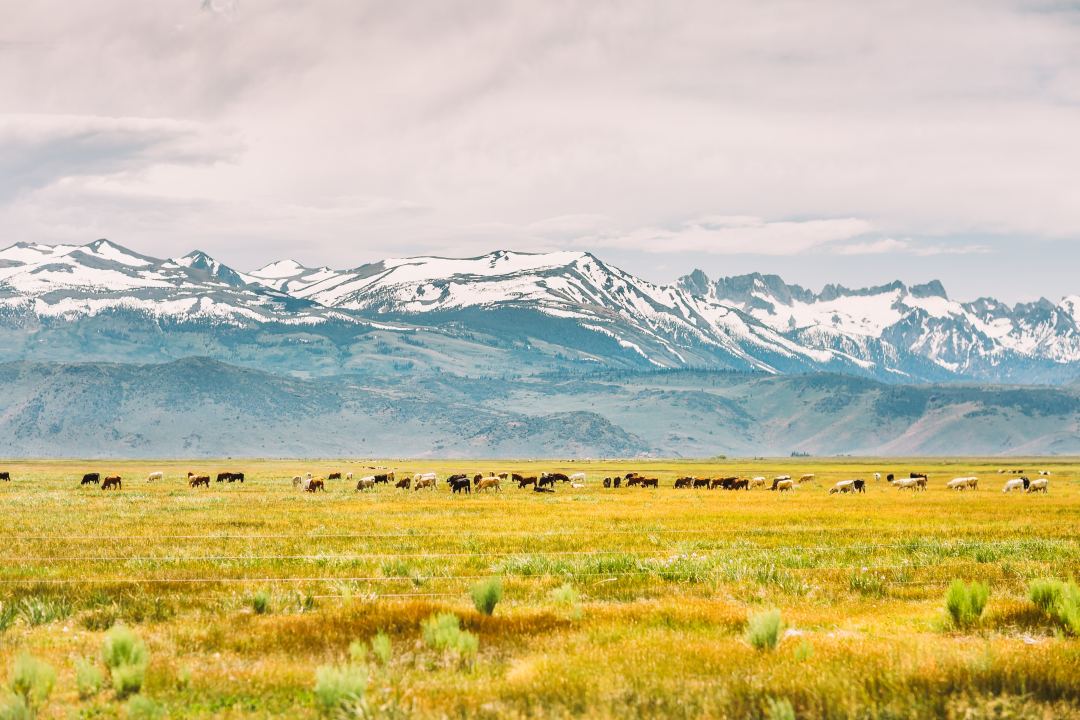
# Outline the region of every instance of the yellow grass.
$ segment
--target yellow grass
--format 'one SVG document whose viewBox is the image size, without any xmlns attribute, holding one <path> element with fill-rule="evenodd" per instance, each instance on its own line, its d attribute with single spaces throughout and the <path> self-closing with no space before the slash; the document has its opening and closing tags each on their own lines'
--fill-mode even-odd
<svg viewBox="0 0 1080 720">
<path fill-rule="evenodd" d="M 151 656 L 144 692 L 175 717 L 316 717 L 315 669 L 350 664 L 349 645 L 384 631 L 392 641 L 392 659 L 385 667 L 370 657 L 364 712 L 373 717 L 767 717 L 776 700 L 790 702 L 798 717 L 1078 717 L 1080 641 L 1061 635 L 1025 598 L 1031 578 L 1080 576 L 1080 464 L 1056 460 L 881 460 L 692 462 L 314 461 L 10 462 L 13 483 L 0 483 L 1 603 L 17 612 L 0 639 L 0 679 L 24 650 L 57 669 L 56 687 L 41 717 L 124 714 L 110 689 L 80 700 L 74 675 L 77 658 L 98 660 L 105 631 L 114 623 L 130 625 L 149 647 Z M 500 493 L 453 496 L 447 490 L 354 492 L 347 481 L 329 481 L 326 494 L 298 493 L 289 478 L 305 472 L 366 474 L 368 464 L 435 472 L 585 471 L 589 486 L 542 495 L 509 487 Z M 789 494 L 671 489 L 675 476 L 808 474 L 816 478 Z M 460 662 L 419 642 L 424 619 L 450 610 L 481 643 L 476 662 Z M 972 629 L 952 629 L 944 609 L 944 592 L 953 578 L 989 583 L 991 595 L 983 621 Z M 748 615 L 776 607 L 788 632 L 774 651 L 755 651 L 745 639 Z M 1049 495 L 1002 494 L 999 466 L 1053 471 Z M 475 612 L 469 589 L 488 577 L 501 577 L 504 595 L 491 618 Z M 930 490 L 912 494 L 872 480 L 873 471 L 906 476 L 910 469 L 930 473 Z M 600 479 L 632 470 L 660 478 L 660 490 L 602 489 Z M 243 470 L 248 482 L 193 490 L 181 479 L 189 470 L 214 476 L 219 470 Z M 113 493 L 77 484 L 86 470 L 124 476 L 124 490 Z M 866 477 L 869 491 L 859 496 L 827 494 L 834 481 Z M 962 474 L 981 477 L 977 492 L 947 491 L 944 482 Z M 268 613 L 255 613 L 253 599 L 261 590 L 270 596 Z M 148 485 L 145 476 L 162 469 L 166 480 Z"/>
</svg>

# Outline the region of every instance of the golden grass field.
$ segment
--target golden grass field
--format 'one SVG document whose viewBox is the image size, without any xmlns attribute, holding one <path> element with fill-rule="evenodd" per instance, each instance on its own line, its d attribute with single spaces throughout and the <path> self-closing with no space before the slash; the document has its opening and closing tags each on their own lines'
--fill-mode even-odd
<svg viewBox="0 0 1080 720">
<path fill-rule="evenodd" d="M 365 472 L 363 462 L 313 461 L 9 462 L 13 482 L 1 483 L 0 678 L 26 652 L 54 667 L 58 679 L 39 717 L 317 717 L 316 672 L 320 666 L 353 667 L 368 684 L 356 716 L 440 718 L 677 717 L 741 718 L 1080 717 L 1080 641 L 1056 628 L 1026 597 L 1030 580 L 1080 575 L 1080 463 L 1057 460 L 839 460 L 588 462 L 380 461 L 405 471 L 557 471 L 589 473 L 586 489 L 560 485 L 553 496 L 518 490 L 468 496 L 385 487 L 359 494 L 346 481 L 329 481 L 325 494 L 299 493 L 289 481 L 296 473 Z M 104 636 L 113 624 L 129 626 L 147 645 L 151 656 L 139 705 L 106 687 L 80 698 L 75 661 L 98 663 Z M 816 473 L 796 492 L 673 490 L 675 476 L 762 475 Z M 945 589 L 953 578 L 988 582 L 991 596 L 980 624 L 963 630 L 951 626 L 944 608 Z M 421 625 L 431 615 L 449 610 L 480 640 L 476 657 L 462 659 L 421 642 Z M 755 650 L 745 638 L 749 615 L 779 608 L 787 632 L 774 650 Z M 1003 494 L 999 467 L 1052 470 L 1049 495 Z M 490 617 L 477 613 L 469 594 L 471 586 L 492 576 L 502 579 L 503 597 Z M 189 471 L 243 470 L 248 482 L 191 490 L 181 477 Z M 928 492 L 906 493 L 871 478 L 874 471 L 907 475 L 910 469 L 930 473 Z M 600 479 L 632 470 L 660 478 L 661 489 L 602 489 Z M 392 642 L 389 662 L 350 657 L 349 646 L 384 632 Z M 115 493 L 77 483 L 84 471 L 121 474 L 125 488 Z M 865 495 L 828 495 L 832 482 L 854 476 L 869 480 Z M 943 483 L 960 474 L 980 476 L 978 492 L 949 492 Z M 264 592 L 266 613 L 256 613 L 253 598 Z M 162 469 L 166 480 L 148 485 L 145 476 Z"/>
</svg>

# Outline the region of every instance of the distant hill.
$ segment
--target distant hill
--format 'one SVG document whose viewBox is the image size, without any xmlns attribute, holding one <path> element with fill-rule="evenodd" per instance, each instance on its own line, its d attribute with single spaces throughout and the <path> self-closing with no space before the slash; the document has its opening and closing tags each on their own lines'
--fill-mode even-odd
<svg viewBox="0 0 1080 720">
<path fill-rule="evenodd" d="M 435 373 L 421 377 L 364 373 L 304 379 L 238 367 L 213 360 L 194 358 L 160 364 L 10 362 L 0 365 L 0 431 L 6 456 L 110 456 L 143 457 L 261 456 L 630 457 L 636 456 L 783 455 L 796 451 L 818 454 L 1080 454 L 1080 390 L 1075 388 L 884 384 L 870 379 L 831 374 L 772 376 L 760 373 L 688 371 L 643 372 L 627 371 L 577 375 L 556 373 L 509 380 Z"/>
</svg>

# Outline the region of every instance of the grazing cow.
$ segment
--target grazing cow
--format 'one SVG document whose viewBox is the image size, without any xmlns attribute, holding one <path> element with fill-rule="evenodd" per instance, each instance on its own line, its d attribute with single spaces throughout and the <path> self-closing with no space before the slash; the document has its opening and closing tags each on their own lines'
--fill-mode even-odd
<svg viewBox="0 0 1080 720">
<path fill-rule="evenodd" d="M 639 475 L 635 474 L 632 476 L 628 475 L 626 478 L 626 487 L 631 487 L 643 485 L 644 478 Z"/>
<path fill-rule="evenodd" d="M 692 488 L 696 489 L 699 488 L 710 488 L 711 481 L 707 478 L 692 478 Z"/>
<path fill-rule="evenodd" d="M 83 475 L 80 485 L 94 484 L 99 484 L 100 480 L 100 473 L 88 473 Z"/>
<path fill-rule="evenodd" d="M 411 477 L 406 476 L 399 480 L 395 484 L 395 488 L 405 489 L 409 489 L 411 485 Z"/>
<path fill-rule="evenodd" d="M 457 493 L 464 492 L 471 495 L 471 484 L 468 478 L 458 478 L 448 482 L 453 493 Z"/>
<path fill-rule="evenodd" d="M 309 479 L 305 485 L 304 489 L 308 492 L 314 493 L 320 491 L 325 491 L 325 481 L 321 478 L 316 478 L 312 479 Z"/>
<path fill-rule="evenodd" d="M 481 479 L 477 485 L 477 491 L 484 491 L 492 489 L 497 491 L 501 491 L 500 480 L 494 476 Z"/>
<path fill-rule="evenodd" d="M 555 481 L 568 482 L 570 481 L 570 477 L 563 473 L 551 473 L 541 472 L 541 479 L 549 478 Z"/>
<path fill-rule="evenodd" d="M 630 472 L 625 474 L 625 478 L 629 487 L 629 481 L 634 479 L 642 477 L 640 473 L 634 472 Z"/>
<path fill-rule="evenodd" d="M 426 481 L 429 480 L 434 484 L 437 478 L 436 473 L 432 472 L 426 473 L 418 473 L 414 474 L 412 478 L 412 482 L 414 486 L 422 480 Z"/>
<path fill-rule="evenodd" d="M 300 487 L 303 483 L 303 478 L 300 476 L 294 476 L 292 479 L 292 483 L 295 488 Z M 189 475 L 190 477 L 190 472 Z"/>
<path fill-rule="evenodd" d="M 523 474 L 515 473 L 510 474 L 510 479 L 514 482 L 520 483 L 524 478 Z"/>
<path fill-rule="evenodd" d="M 814 480 L 816 474 L 811 473 L 805 474 L 800 477 L 798 481 L 800 485 L 801 483 Z"/>
<path fill-rule="evenodd" d="M 1047 478 L 1043 477 L 1030 482 L 1029 486 L 1027 488 L 1027 492 L 1032 493 L 1037 492 L 1048 493 L 1048 485 L 1049 481 Z"/>
<path fill-rule="evenodd" d="M 641 483 L 642 487 L 646 488 L 650 487 L 657 488 L 659 487 L 659 482 L 658 478 L 643 478 Z"/>
<path fill-rule="evenodd" d="M 236 482 L 244 483 L 245 479 L 245 475 L 243 472 L 235 473 L 229 472 L 227 479 L 229 483 Z"/>
<path fill-rule="evenodd" d="M 478 473 L 473 476 L 472 482 L 474 486 L 478 485 L 481 480 L 485 477 L 482 473 Z"/>
<path fill-rule="evenodd" d="M 613 488 L 620 488 L 622 481 L 623 477 L 619 476 L 614 477 L 612 483 L 613 484 Z"/>
<path fill-rule="evenodd" d="M 328 475 L 328 479 L 331 480 L 338 480 L 342 479 L 342 473 L 340 472 L 333 472 Z"/>
<path fill-rule="evenodd" d="M 949 481 L 946 486 L 950 489 L 962 491 L 968 489 L 977 490 L 978 478 L 973 476 L 967 476 L 963 477 L 959 477 Z"/>
<path fill-rule="evenodd" d="M 587 478 L 586 473 L 582 472 L 578 472 L 570 475 L 569 480 L 571 483 L 576 482 L 584 483 Z"/>
<path fill-rule="evenodd" d="M 453 482 L 463 479 L 467 479 L 467 475 L 463 473 L 456 473 L 458 474 L 453 474 L 447 477 L 446 480 L 448 486 Z"/>
<path fill-rule="evenodd" d="M 908 474 L 910 479 L 919 479 L 928 480 L 928 474 L 912 472 Z"/>
<path fill-rule="evenodd" d="M 543 487 L 537 483 L 533 488 L 533 492 L 546 493 L 554 493 L 555 491 L 552 481 L 551 487 Z"/>
<path fill-rule="evenodd" d="M 687 488 L 692 488 L 693 484 L 694 478 L 690 477 L 683 477 L 675 480 L 674 485 L 674 489 Z M 609 479 L 605 479 L 605 488 L 607 485 Z"/>
<path fill-rule="evenodd" d="M 152 482 L 156 481 L 163 480 L 164 474 L 160 471 L 156 471 L 149 474 L 147 478 L 147 482 Z"/>
<path fill-rule="evenodd" d="M 354 480 L 354 474 L 352 471 L 348 471 L 345 476 L 345 480 L 350 481 Z"/>
<path fill-rule="evenodd" d="M 861 479 L 855 479 L 853 483 L 854 491 L 860 493 L 865 493 L 865 481 Z"/>
<path fill-rule="evenodd" d="M 106 490 L 115 488 L 116 490 L 122 489 L 121 478 L 120 476 L 107 476 L 103 481 L 101 487 L 102 490 Z"/>
<path fill-rule="evenodd" d="M 231 480 L 231 473 L 225 472 L 219 472 L 216 477 L 216 482 L 221 483 L 227 480 Z"/>
<path fill-rule="evenodd" d="M 791 480 L 793 478 L 789 475 L 780 475 L 774 477 L 774 483 L 777 481 Z"/>
<path fill-rule="evenodd" d="M 771 490 L 780 492 L 791 491 L 794 489 L 795 485 L 794 481 L 789 476 L 785 479 L 774 479 L 773 485 Z"/>
<path fill-rule="evenodd" d="M 188 475 L 189 487 L 194 488 L 204 484 L 208 489 L 210 485 L 210 476 L 208 475 L 198 476 L 193 473 L 189 472 Z"/>
<path fill-rule="evenodd" d="M 748 483 L 748 489 L 751 487 L 765 487 L 767 484 L 767 479 L 763 476 L 757 476 L 750 479 Z"/>
<path fill-rule="evenodd" d="M 901 490 L 906 489 L 912 490 L 913 492 L 924 488 L 920 484 L 919 479 L 913 478 L 902 478 L 894 481 L 894 486 Z"/>
<path fill-rule="evenodd" d="M 555 478 L 545 473 L 541 473 L 541 475 L 535 484 L 534 489 L 536 488 L 548 486 L 549 487 L 553 487 L 555 482 Z"/>
<path fill-rule="evenodd" d="M 10 473 L 9 471 L 2 471 L 4 472 L 0 472 L 0 481 L 9 481 L 11 480 Z"/>
<path fill-rule="evenodd" d="M 420 475 L 414 476 L 413 489 L 416 491 L 426 488 L 430 488 L 434 492 L 437 487 L 437 482 L 433 474 L 431 475 Z"/>
<path fill-rule="evenodd" d="M 359 491 L 371 489 L 374 489 L 376 483 L 375 476 L 366 476 L 361 478 L 357 481 L 356 490 Z"/>
<path fill-rule="evenodd" d="M 396 478 L 394 470 L 387 473 L 375 474 L 374 476 L 375 482 L 381 484 L 389 484 L 395 482 Z"/>
<path fill-rule="evenodd" d="M 1003 493 L 1008 493 L 1017 490 L 1028 490 L 1030 486 L 1030 480 L 1025 476 L 1006 481 L 1003 487 Z"/>
<path fill-rule="evenodd" d="M 734 484 L 738 478 L 733 476 L 727 477 L 712 479 L 709 484 L 709 489 L 723 488 L 724 489 L 733 489 Z"/>
<path fill-rule="evenodd" d="M 829 491 L 829 494 L 838 494 L 836 493 L 844 494 L 854 492 L 854 480 L 846 480 L 837 482 Z"/>
<path fill-rule="evenodd" d="M 535 476 L 524 477 L 519 475 L 514 475 L 517 477 L 517 481 L 519 489 L 523 489 L 527 486 L 531 485 L 535 488 L 539 479 Z"/>
</svg>

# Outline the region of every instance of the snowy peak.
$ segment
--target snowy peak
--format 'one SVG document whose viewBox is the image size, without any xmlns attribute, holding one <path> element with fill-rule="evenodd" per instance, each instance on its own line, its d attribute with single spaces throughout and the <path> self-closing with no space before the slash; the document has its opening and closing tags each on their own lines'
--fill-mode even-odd
<svg viewBox="0 0 1080 720">
<path fill-rule="evenodd" d="M 195 250 L 180 258 L 170 260 L 177 266 L 205 273 L 210 278 L 218 280 L 232 286 L 238 287 L 250 284 L 256 279 L 241 274 L 216 260 L 201 250 Z"/>
</svg>

